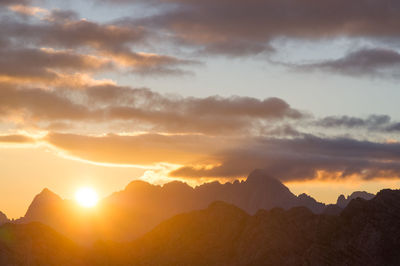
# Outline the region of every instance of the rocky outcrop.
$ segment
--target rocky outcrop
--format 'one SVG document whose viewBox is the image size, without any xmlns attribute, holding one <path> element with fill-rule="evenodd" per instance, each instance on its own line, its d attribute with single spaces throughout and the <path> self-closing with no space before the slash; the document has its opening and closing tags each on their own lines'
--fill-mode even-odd
<svg viewBox="0 0 400 266">
<path fill-rule="evenodd" d="M 10 222 L 10 221 L 4 213 L 0 212 L 0 225 Z"/>
<path fill-rule="evenodd" d="M 350 202 L 352 200 L 358 198 L 369 200 L 376 196 L 375 195 L 364 191 L 357 191 L 355 192 L 354 192 L 350 195 L 347 196 L 347 198 L 343 195 L 341 195 L 338 197 L 336 205 L 341 208 L 345 208 Z"/>
</svg>

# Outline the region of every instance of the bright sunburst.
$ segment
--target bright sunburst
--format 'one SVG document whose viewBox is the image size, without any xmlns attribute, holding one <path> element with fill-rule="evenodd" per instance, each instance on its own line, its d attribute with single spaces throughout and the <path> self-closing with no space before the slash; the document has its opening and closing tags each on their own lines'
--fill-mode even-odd
<svg viewBox="0 0 400 266">
<path fill-rule="evenodd" d="M 88 187 L 82 187 L 77 190 L 75 194 L 75 198 L 78 204 L 84 207 L 91 208 L 89 207 L 94 207 L 97 203 L 99 199 L 98 196 L 97 192 L 92 188 Z"/>
</svg>

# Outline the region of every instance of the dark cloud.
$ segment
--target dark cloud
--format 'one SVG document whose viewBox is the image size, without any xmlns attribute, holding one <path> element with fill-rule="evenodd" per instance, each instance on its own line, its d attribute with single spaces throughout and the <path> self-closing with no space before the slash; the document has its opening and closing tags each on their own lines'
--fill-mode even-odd
<svg viewBox="0 0 400 266">
<path fill-rule="evenodd" d="M 254 169 L 263 168 L 271 175 L 283 181 L 319 180 L 360 178 L 364 179 L 385 178 L 400 178 L 400 143 L 380 143 L 344 138 L 321 138 L 310 135 L 289 139 L 242 137 L 237 138 L 215 137 L 210 137 L 202 135 L 170 135 L 148 134 L 128 136 L 110 135 L 97 137 L 80 135 L 51 133 L 43 140 L 73 156 L 96 162 L 107 163 L 141 165 L 153 165 L 159 163 L 180 164 L 184 166 L 170 173 L 171 176 L 185 178 L 233 178 L 245 176 Z"/>
<path fill-rule="evenodd" d="M 71 21 L 75 21 L 79 20 L 79 17 L 77 13 L 71 10 L 64 10 L 58 9 L 54 9 L 50 11 L 50 12 L 46 17 L 47 20 L 53 21 L 59 23 L 63 23 Z"/>
<path fill-rule="evenodd" d="M 400 78 L 400 53 L 393 50 L 381 49 L 375 48 L 377 49 L 365 49 L 352 52 L 341 58 L 333 60 L 329 60 L 317 63 L 300 65 L 293 65 L 294 68 L 300 71 L 308 71 L 312 70 L 333 72 L 336 73 L 353 76 L 358 76 L 381 77 L 385 78 L 389 77 L 396 78 Z"/>
<path fill-rule="evenodd" d="M 3 6 L 13 5 L 20 4 L 27 4 L 31 2 L 30 0 L 0 0 L 0 7 Z"/>
<path fill-rule="evenodd" d="M 371 115 L 365 119 L 357 117 L 345 116 L 329 116 L 317 121 L 316 125 L 329 128 L 333 127 L 333 128 L 337 127 L 356 128 L 360 127 L 371 128 L 375 128 L 387 125 L 391 120 L 390 116 L 386 115 Z"/>
<path fill-rule="evenodd" d="M 23 88 L 15 88 L 4 83 L 0 91 L 0 111 L 3 115 L 3 120 L 18 117 L 23 120 L 37 123 L 44 122 L 50 123 L 54 122 L 73 121 L 91 123 L 97 122 L 111 123 L 117 121 L 132 122 L 133 131 L 147 130 L 160 132 L 220 134 L 254 133 L 262 131 L 265 127 L 284 120 L 296 120 L 304 118 L 305 114 L 291 107 L 283 100 L 276 98 L 261 100 L 255 98 L 234 96 L 225 98 L 217 96 L 203 98 L 172 96 L 166 96 L 147 89 L 134 89 L 127 87 L 120 87 L 113 85 L 90 87 L 85 90 L 77 91 L 47 90 Z"/>
<path fill-rule="evenodd" d="M 364 129 L 373 132 L 396 132 L 400 131 L 400 123 L 398 122 L 392 121 L 391 117 L 387 115 L 371 115 L 366 118 L 362 118 L 349 116 L 331 116 L 320 119 L 313 122 L 314 125 L 328 129 L 332 128 L 355 129 Z"/>
<path fill-rule="evenodd" d="M 74 11 L 58 10 L 53 10 L 39 22 L 20 20 L 12 17 L 6 16 L 0 19 L 1 26 L 0 31 L 2 41 L 13 47 L 23 49 L 31 49 L 34 47 L 45 47 L 55 49 L 73 49 L 75 53 L 79 53 L 102 57 L 112 61 L 128 72 L 143 74 L 180 74 L 185 72 L 179 66 L 197 64 L 198 62 L 191 60 L 177 58 L 173 56 L 162 55 L 154 53 L 145 53 L 132 50 L 133 45 L 144 47 L 150 47 L 149 43 L 152 35 L 143 27 L 139 25 L 135 26 L 126 26 L 109 23 L 97 23 L 83 19 L 79 20 L 77 15 Z"/>
<path fill-rule="evenodd" d="M 11 119 L 16 118 L 32 122 L 36 122 L 58 120 L 82 120 L 90 118 L 93 114 L 88 108 L 83 105 L 72 102 L 70 99 L 64 97 L 56 92 L 37 89 L 15 89 L 12 87 L 5 85 L 0 86 L 0 114 L 2 114 L 0 117 L 3 121 L 7 121 L 11 116 Z"/>
<path fill-rule="evenodd" d="M 212 158 L 221 163 L 215 167 L 185 166 L 172 172 L 171 176 L 182 177 L 233 177 L 244 176 L 253 169 L 262 168 L 272 175 L 283 181 L 340 178 L 346 179 L 356 176 L 365 179 L 369 179 L 381 177 L 388 178 L 398 178 L 400 174 L 400 143 L 377 143 L 352 139 L 335 138 L 331 139 L 308 136 L 302 138 L 288 139 L 263 139 L 244 141 L 241 146 L 220 152 Z"/>
<path fill-rule="evenodd" d="M 398 121 L 397 123 L 393 123 L 389 125 L 386 127 L 386 131 L 391 132 L 400 132 L 400 124 Z"/>
<path fill-rule="evenodd" d="M 247 55 L 271 51 L 271 41 L 280 38 L 293 38 L 311 40 L 340 37 L 371 38 L 375 39 L 399 37 L 400 15 L 400 4 L 393 0 L 357 0 L 353 1 L 339 0 L 320 1 L 316 0 L 252 0 L 248 1 L 238 0 L 165 0 L 143 1 L 132 0 L 134 1 L 112 1 L 112 3 L 128 3 L 135 4 L 139 2 L 152 4 L 157 4 L 160 11 L 156 15 L 140 20 L 138 22 L 158 29 L 162 28 L 174 34 L 182 43 L 194 45 L 210 53 L 234 55 Z M 155 7 L 151 4 L 150 9 Z"/>
<path fill-rule="evenodd" d="M 87 73 L 98 72 L 96 71 L 111 69 L 113 64 L 109 61 L 93 56 L 78 54 L 71 51 L 56 51 L 49 49 L 19 48 L 6 47 L 0 47 L 0 76 L 9 80 L 9 81 L 22 82 L 42 81 L 48 83 L 55 82 L 61 78 L 62 74 L 69 73 L 74 73 L 78 72 Z"/>
</svg>

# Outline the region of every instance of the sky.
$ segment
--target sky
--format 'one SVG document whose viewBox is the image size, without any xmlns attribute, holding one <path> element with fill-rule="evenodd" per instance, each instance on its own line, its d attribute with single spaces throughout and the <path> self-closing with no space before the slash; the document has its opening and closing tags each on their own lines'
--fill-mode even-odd
<svg viewBox="0 0 400 266">
<path fill-rule="evenodd" d="M 0 0 L 0 170 L 0 210 L 14 218 L 22 216 L 34 196 L 46 187 L 65 198 L 71 198 L 80 186 L 93 186 L 102 197 L 123 189 L 131 180 L 140 179 L 156 184 L 163 184 L 172 180 L 181 180 L 194 186 L 209 181 L 229 182 L 247 176 L 253 169 L 262 168 L 284 183 L 296 194 L 305 192 L 323 202 L 333 203 L 339 195 L 364 190 L 374 193 L 383 188 L 398 188 L 400 183 L 400 114 L 398 110 L 400 67 L 400 4 L 393 0 L 216 0 L 90 0 L 84 1 Z"/>
</svg>

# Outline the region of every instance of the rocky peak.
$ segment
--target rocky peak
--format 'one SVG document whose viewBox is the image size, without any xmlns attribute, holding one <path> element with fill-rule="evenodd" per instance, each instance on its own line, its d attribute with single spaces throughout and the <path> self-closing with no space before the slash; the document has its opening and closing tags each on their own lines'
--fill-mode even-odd
<svg viewBox="0 0 400 266">
<path fill-rule="evenodd" d="M 0 225 L 4 224 L 5 223 L 9 222 L 9 220 L 6 215 L 2 212 L 0 212 Z"/>
</svg>

